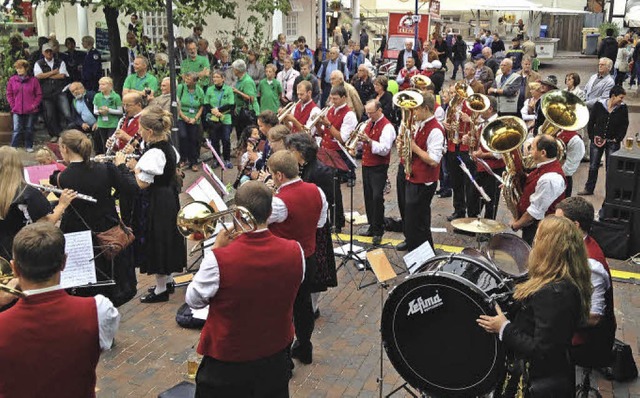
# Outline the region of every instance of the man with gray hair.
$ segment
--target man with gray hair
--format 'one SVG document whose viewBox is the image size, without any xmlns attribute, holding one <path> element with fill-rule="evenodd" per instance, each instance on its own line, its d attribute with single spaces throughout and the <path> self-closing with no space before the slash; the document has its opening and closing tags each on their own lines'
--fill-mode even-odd
<svg viewBox="0 0 640 398">
<path fill-rule="evenodd" d="M 171 106 L 170 83 L 170 77 L 164 77 L 160 85 L 160 90 L 161 94 L 155 97 L 150 101 L 149 105 L 158 106 L 165 110 L 169 112 L 171 111 L 170 104 Z"/>
<path fill-rule="evenodd" d="M 129 93 L 135 92 L 141 95 L 146 99 L 152 99 L 154 94 L 158 88 L 158 83 L 156 77 L 149 73 L 148 72 L 149 61 L 144 56 L 137 56 L 133 61 L 134 74 L 130 74 L 125 80 L 123 88 L 123 96 Z"/>
<path fill-rule="evenodd" d="M 498 112 L 500 116 L 509 115 L 518 115 L 518 110 L 517 106 L 519 93 L 522 77 L 518 74 L 513 72 L 513 61 L 509 58 L 504 58 L 500 64 L 500 70 L 496 76 L 491 88 L 488 90 L 487 94 L 496 96 L 498 101 Z"/>
<path fill-rule="evenodd" d="M 233 90 L 235 97 L 235 126 L 238 139 L 245 127 L 256 122 L 256 116 L 260 111 L 257 99 L 257 89 L 254 80 L 246 73 L 247 69 L 246 63 L 242 60 L 237 60 L 232 63 L 233 74 L 237 77 L 237 81 Z"/>
<path fill-rule="evenodd" d="M 606 101 L 609 97 L 609 93 L 611 89 L 615 84 L 614 80 L 610 73 L 613 63 L 608 57 L 601 57 L 598 62 L 598 72 L 591 76 L 584 88 L 586 99 L 586 104 L 590 111 L 596 102 L 602 100 Z"/>
<path fill-rule="evenodd" d="M 322 94 L 320 106 L 324 107 L 328 97 L 329 97 L 332 85 L 330 78 L 332 72 L 336 70 L 341 71 L 348 80 L 349 75 L 346 63 L 340 60 L 340 51 L 338 47 L 334 46 L 328 51 L 328 59 L 322 62 L 317 74 L 317 78 L 321 84 Z"/>
</svg>

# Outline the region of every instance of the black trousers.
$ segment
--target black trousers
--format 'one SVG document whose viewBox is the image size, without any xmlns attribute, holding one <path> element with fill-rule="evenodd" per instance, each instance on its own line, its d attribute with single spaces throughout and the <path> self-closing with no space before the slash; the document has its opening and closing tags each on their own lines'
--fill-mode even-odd
<svg viewBox="0 0 640 398">
<path fill-rule="evenodd" d="M 530 245 L 532 245 L 537 229 L 539 222 L 540 221 L 536 220 L 533 223 L 523 228 L 522 229 L 522 239 L 528 243 Z"/>
<path fill-rule="evenodd" d="M 400 214 L 401 220 L 404 221 L 405 207 L 405 193 L 406 178 L 403 164 L 399 163 L 398 166 L 398 170 L 396 178 L 396 183 L 397 201 Z"/>
<path fill-rule="evenodd" d="M 346 221 L 344 214 L 343 198 L 342 196 L 340 178 L 337 169 L 333 169 L 335 174 L 334 177 L 333 182 L 335 209 L 333 205 L 329 208 L 331 221 L 333 224 L 335 219 L 335 228 L 344 228 Z"/>
<path fill-rule="evenodd" d="M 470 180 L 460 167 L 460 163 L 457 157 L 460 156 L 467 167 L 471 171 L 472 175 L 475 174 L 475 163 L 470 158 L 468 152 L 463 152 L 458 150 L 458 146 L 456 146 L 456 152 L 446 152 L 447 166 L 450 178 L 451 187 L 453 191 L 453 201 L 454 213 L 464 217 L 467 213 L 467 207 L 469 204 L 469 217 L 475 217 L 479 212 L 479 205 L 477 201 L 473 203 L 473 196 L 475 188 Z"/>
<path fill-rule="evenodd" d="M 196 398 L 207 398 L 211 397 L 222 398 L 289 398 L 288 384 L 290 371 L 289 348 L 288 346 L 281 351 L 268 357 L 248 362 L 223 362 L 208 356 L 203 357 L 196 376 Z"/>
<path fill-rule="evenodd" d="M 428 240 L 433 248 L 433 241 L 430 228 L 431 224 L 431 202 L 435 192 L 437 184 L 436 182 L 429 185 L 421 184 L 415 184 L 406 180 L 405 187 L 405 204 L 404 233 L 409 252 Z"/>
<path fill-rule="evenodd" d="M 491 202 L 486 202 L 473 186 L 469 207 L 471 209 L 473 204 L 477 207 L 478 211 L 473 215 L 469 210 L 469 216 L 476 216 L 481 213 L 483 207 L 484 209 L 484 218 L 492 219 L 496 219 L 498 209 L 498 205 L 500 201 L 500 184 L 498 180 L 487 172 L 478 172 L 475 177 L 476 181 L 485 191 L 491 199 Z M 502 175 L 504 168 L 492 170 L 498 175 Z"/>
<path fill-rule="evenodd" d="M 315 278 L 316 267 L 317 267 L 315 253 L 305 259 L 305 276 L 296 296 L 293 309 L 294 323 L 296 338 L 300 345 L 304 347 L 309 347 L 315 324 L 314 312 L 312 307 L 311 294 L 311 283 Z"/>
<path fill-rule="evenodd" d="M 362 173 L 364 193 L 365 209 L 370 228 L 370 232 L 375 236 L 382 236 L 384 232 L 384 189 L 387 177 L 388 165 L 380 165 L 376 166 L 363 166 Z"/>
<path fill-rule="evenodd" d="M 573 181 L 572 176 L 565 176 L 566 189 L 565 190 L 565 196 L 566 198 L 571 197 L 572 191 Z"/>
</svg>

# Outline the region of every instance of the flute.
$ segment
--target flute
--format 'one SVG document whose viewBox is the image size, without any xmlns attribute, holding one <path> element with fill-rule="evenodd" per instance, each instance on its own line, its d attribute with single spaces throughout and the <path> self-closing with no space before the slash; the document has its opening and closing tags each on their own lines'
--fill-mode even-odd
<svg viewBox="0 0 640 398">
<path fill-rule="evenodd" d="M 29 185 L 35 188 L 48 192 L 56 193 L 57 194 L 61 194 L 63 193 L 63 189 L 56 188 L 52 186 L 47 186 L 31 183 L 26 183 Z M 88 195 L 78 193 L 76 197 L 78 199 L 79 199 L 95 203 L 97 203 L 96 199 Z"/>
<path fill-rule="evenodd" d="M 112 161 L 115 159 L 116 155 L 98 155 L 89 159 L 92 161 L 96 161 L 98 162 L 105 161 Z M 125 156 L 125 160 L 133 159 L 137 159 L 141 156 L 137 154 L 126 154 Z"/>
</svg>

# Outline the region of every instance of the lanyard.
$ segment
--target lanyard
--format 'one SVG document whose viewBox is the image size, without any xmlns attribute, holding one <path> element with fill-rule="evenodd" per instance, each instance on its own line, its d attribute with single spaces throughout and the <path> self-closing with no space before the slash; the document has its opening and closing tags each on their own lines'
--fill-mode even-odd
<svg viewBox="0 0 640 398">
<path fill-rule="evenodd" d="M 143 83 L 146 81 L 148 75 L 146 73 L 143 78 L 138 78 L 137 74 L 136 77 L 136 87 L 139 91 L 140 90 L 146 87 Z M 140 86 L 142 83 L 142 87 Z"/>
<path fill-rule="evenodd" d="M 217 100 L 218 104 L 216 108 L 220 108 L 223 96 L 224 96 L 224 86 L 219 90 L 215 89 L 215 92 L 219 94 L 218 95 Z"/>
</svg>

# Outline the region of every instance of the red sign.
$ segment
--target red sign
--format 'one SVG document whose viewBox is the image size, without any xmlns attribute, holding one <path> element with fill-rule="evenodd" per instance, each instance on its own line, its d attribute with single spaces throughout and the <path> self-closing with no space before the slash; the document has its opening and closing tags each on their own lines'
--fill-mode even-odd
<svg viewBox="0 0 640 398">
<path fill-rule="evenodd" d="M 418 38 L 423 42 L 429 38 L 429 23 L 430 19 L 429 15 L 420 15 L 416 16 L 411 13 L 389 13 L 388 35 L 387 46 L 383 56 L 386 59 L 393 59 L 397 58 L 399 53 L 404 47 L 405 40 L 410 38 L 413 43 L 416 26 L 418 30 Z"/>
</svg>

